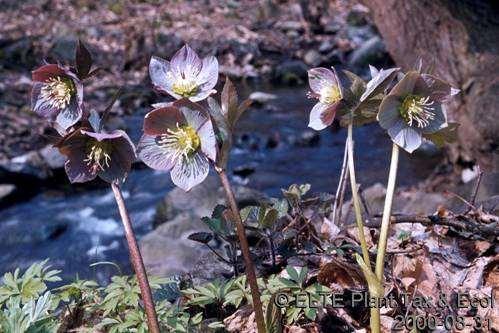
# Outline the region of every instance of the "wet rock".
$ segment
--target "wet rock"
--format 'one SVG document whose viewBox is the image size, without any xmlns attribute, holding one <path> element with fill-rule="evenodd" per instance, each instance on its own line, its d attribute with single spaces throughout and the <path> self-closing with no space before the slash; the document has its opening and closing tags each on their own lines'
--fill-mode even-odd
<svg viewBox="0 0 499 333">
<path fill-rule="evenodd" d="M 334 45 L 331 40 L 324 40 L 320 45 L 318 49 L 319 52 L 323 53 L 327 53 L 334 49 Z"/>
<path fill-rule="evenodd" d="M 304 130 L 296 140 L 295 145 L 301 147 L 314 147 L 319 145 L 320 141 L 320 136 L 319 132 L 311 130 Z"/>
<path fill-rule="evenodd" d="M 235 175 L 245 178 L 254 173 L 256 168 L 254 165 L 244 165 L 242 166 L 241 166 L 234 168 L 233 173 Z"/>
<path fill-rule="evenodd" d="M 140 241 L 140 246 L 147 271 L 154 275 L 161 276 L 170 276 L 176 274 L 181 274 L 189 272 L 194 266 L 200 256 L 208 251 L 206 247 L 187 238 L 191 233 L 206 230 L 208 230 L 198 217 L 192 214 L 186 212 L 176 216 L 174 219 L 160 226 L 153 231 L 143 237 Z"/>
<path fill-rule="evenodd" d="M 27 37 L 23 37 L 18 39 L 14 39 L 0 40 L 0 62 L 2 66 L 6 69 L 17 68 L 17 67 L 26 68 L 30 68 L 36 65 L 36 61 L 35 57 L 33 53 L 33 40 Z"/>
<path fill-rule="evenodd" d="M 307 51 L 304 56 L 304 62 L 308 65 L 312 67 L 316 67 L 320 65 L 322 63 L 323 59 L 321 54 L 316 50 L 314 49 L 310 49 L 312 50 Z"/>
<path fill-rule="evenodd" d="M 350 57 L 349 64 L 353 67 L 364 67 L 370 64 L 374 64 L 383 59 L 387 54 L 384 44 L 382 40 L 379 36 L 374 36 L 361 45 L 361 46 L 353 51 Z"/>
<path fill-rule="evenodd" d="M 32 151 L 22 155 L 15 157 L 0 164 L 0 167 L 11 173 L 25 174 L 26 175 L 33 176 L 39 179 L 46 179 L 52 176 L 54 170 L 64 168 L 65 159 L 63 155 L 61 155 L 57 149 L 50 146 L 47 146 L 37 151 Z"/>
<path fill-rule="evenodd" d="M 214 176 L 209 176 L 203 183 L 195 187 L 191 191 L 186 192 L 178 188 L 174 189 L 168 193 L 163 201 L 158 205 L 153 224 L 156 227 L 170 220 L 173 220 L 179 214 L 187 212 L 191 215 L 200 218 L 204 216 L 210 216 L 216 205 L 221 204 L 225 204 L 225 195 L 221 186 L 218 178 Z M 256 204 L 267 199 L 265 195 L 255 190 L 242 186 L 235 186 L 234 190 L 236 198 L 240 207 Z"/>
<path fill-rule="evenodd" d="M 11 184 L 0 184 L 0 202 L 5 198 L 6 198 L 10 195 L 16 190 L 16 186 Z"/>
<path fill-rule="evenodd" d="M 263 105 L 271 101 L 276 99 L 277 97 L 276 95 L 268 93 L 257 91 L 255 92 L 254 92 L 249 95 L 249 99 L 255 102 L 255 103 Z"/>
<path fill-rule="evenodd" d="M 276 24 L 276 28 L 278 28 L 284 31 L 295 31 L 300 32 L 298 31 L 303 31 L 303 26 L 301 22 L 297 21 L 282 21 L 284 22 L 279 22 Z"/>
<path fill-rule="evenodd" d="M 367 24 L 367 17 L 369 14 L 369 9 L 366 7 L 360 4 L 355 4 L 351 9 L 347 16 L 346 20 L 349 25 L 354 26 L 362 26 Z"/>
<path fill-rule="evenodd" d="M 289 61 L 286 61 L 278 65 L 275 70 L 274 75 L 274 80 L 282 84 L 287 85 L 296 85 L 305 82 L 307 75 L 308 66 L 303 62 L 299 60 L 293 60 Z"/>
</svg>

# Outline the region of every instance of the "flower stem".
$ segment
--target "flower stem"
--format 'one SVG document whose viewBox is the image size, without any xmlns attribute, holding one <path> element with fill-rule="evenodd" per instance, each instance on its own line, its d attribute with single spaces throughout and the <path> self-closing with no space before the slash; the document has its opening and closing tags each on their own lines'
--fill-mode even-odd
<svg viewBox="0 0 499 333">
<path fill-rule="evenodd" d="M 245 264 L 247 278 L 251 291 L 258 333 L 266 333 L 266 328 L 260 294 L 258 287 L 257 279 L 254 265 L 250 255 L 250 251 L 243 224 L 234 194 L 225 170 L 220 168 L 216 168 L 226 195 L 228 203 L 233 214 L 232 214 L 235 221 L 237 236 L 238 236 Z"/>
<path fill-rule="evenodd" d="M 128 245 L 131 262 L 139 284 L 142 299 L 144 304 L 148 322 L 148 326 L 150 333 L 160 333 L 159 325 L 150 287 L 146 273 L 143 261 L 136 239 L 125 203 L 119 185 L 113 182 L 111 185 L 116 201 L 123 224 Z"/>
<path fill-rule="evenodd" d="M 371 267 L 368 248 L 364 232 L 364 227 L 359 199 L 355 173 L 353 146 L 354 146 L 353 137 L 353 124 L 349 124 L 348 129 L 348 150 L 347 154 L 348 160 L 348 165 L 350 180 L 351 187 L 352 197 L 356 219 L 356 222 L 358 230 L 358 234 L 362 251 L 363 259 L 367 267 Z"/>
<path fill-rule="evenodd" d="M 384 262 L 387 244 L 388 235 L 390 223 L 391 212 L 396 181 L 399 153 L 399 149 L 397 145 L 393 143 L 389 175 L 382 219 L 379 240 L 376 261 L 375 273 L 381 285 L 383 284 L 384 268 Z"/>
</svg>

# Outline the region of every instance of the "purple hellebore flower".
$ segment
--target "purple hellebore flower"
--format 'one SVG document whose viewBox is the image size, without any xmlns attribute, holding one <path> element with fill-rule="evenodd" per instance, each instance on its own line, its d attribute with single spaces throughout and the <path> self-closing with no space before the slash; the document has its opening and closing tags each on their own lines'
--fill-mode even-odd
<svg viewBox="0 0 499 333">
<path fill-rule="evenodd" d="M 194 102 L 200 101 L 206 98 L 211 94 L 218 80 L 218 62 L 215 57 L 209 56 L 201 60 L 194 50 L 187 45 L 185 45 L 173 56 L 170 62 L 154 56 L 151 59 L 149 66 L 149 71 L 152 82 L 155 88 L 159 90 L 167 93 L 177 99 L 187 98 Z"/>
<path fill-rule="evenodd" d="M 343 93 L 340 81 L 334 68 L 330 69 L 320 67 L 318 68 L 313 68 L 308 71 L 309 83 L 311 90 L 310 96 L 317 98 L 319 102 L 315 104 L 310 113 L 310 118 L 308 126 L 316 130 L 321 130 L 332 124 L 336 114 L 341 105 L 341 102 L 343 98 Z"/>
<path fill-rule="evenodd" d="M 217 149 L 216 139 L 212 122 L 207 112 L 200 106 L 186 99 L 182 99 L 166 107 L 155 109 L 146 115 L 144 121 L 144 133 L 138 145 L 138 154 L 140 159 L 151 168 L 158 170 L 171 171 L 171 179 L 175 185 L 187 191 L 199 184 L 208 176 L 210 161 L 216 161 Z"/>
<path fill-rule="evenodd" d="M 447 83 L 429 74 L 421 74 L 416 71 L 410 71 L 396 84 L 386 97 L 382 100 L 377 118 L 381 126 L 388 131 L 392 141 L 410 153 L 417 149 L 422 144 L 422 135 L 434 133 L 444 128 L 448 125 L 445 111 L 441 104 L 447 100 L 451 96 L 459 92 L 459 90 L 453 88 Z"/>
<path fill-rule="evenodd" d="M 55 122 L 65 130 L 73 125 L 81 119 L 83 112 L 83 85 L 76 75 L 68 69 L 56 64 L 48 64 L 37 69 L 32 72 L 32 76 L 33 84 L 31 96 L 31 102 L 33 111 L 43 117 Z"/>
<path fill-rule="evenodd" d="M 95 132 L 91 129 L 84 128 L 80 128 L 65 137 L 57 146 L 62 154 L 68 158 L 65 164 L 65 169 L 71 183 L 77 183 L 86 182 L 94 179 L 98 176 L 107 182 L 123 182 L 131 169 L 132 162 L 136 159 L 135 148 L 128 136 L 124 131 L 116 130 L 110 133 Z"/>
</svg>

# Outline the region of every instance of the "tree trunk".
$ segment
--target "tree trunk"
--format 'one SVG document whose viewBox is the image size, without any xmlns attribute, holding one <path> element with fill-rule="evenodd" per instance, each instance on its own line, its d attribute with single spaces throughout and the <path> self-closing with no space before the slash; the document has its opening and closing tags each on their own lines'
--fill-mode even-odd
<svg viewBox="0 0 499 333">
<path fill-rule="evenodd" d="M 479 163 L 481 167 L 489 168 L 496 164 L 499 134 L 499 5 L 493 1 L 477 0 L 360 0 L 370 8 L 376 25 L 384 39 L 388 50 L 397 64 L 406 70 L 412 68 L 420 57 L 423 61 L 423 68 L 433 65 L 433 72 L 449 81 L 457 88 L 461 89 L 461 93 L 448 106 L 449 119 L 460 123 L 458 142 L 450 147 L 450 156 L 453 161 L 468 165 L 468 163 Z"/>
</svg>

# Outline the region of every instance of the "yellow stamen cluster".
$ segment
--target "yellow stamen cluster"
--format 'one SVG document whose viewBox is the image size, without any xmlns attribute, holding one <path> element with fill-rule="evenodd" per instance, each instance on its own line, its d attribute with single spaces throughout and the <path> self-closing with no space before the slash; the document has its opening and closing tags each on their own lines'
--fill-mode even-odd
<svg viewBox="0 0 499 333">
<path fill-rule="evenodd" d="M 198 90 L 198 86 L 197 83 L 193 80 L 189 80 L 185 78 L 179 78 L 173 83 L 172 88 L 173 92 L 183 97 L 190 97 L 195 96 Z"/>
<path fill-rule="evenodd" d="M 76 90 L 74 84 L 71 79 L 58 76 L 49 79 L 41 89 L 41 97 L 51 106 L 58 109 L 62 109 L 66 107 L 70 102 L 71 98 L 74 94 Z"/>
<path fill-rule="evenodd" d="M 333 104 L 337 102 L 342 99 L 341 92 L 338 86 L 325 86 L 321 89 L 320 93 L 320 97 L 319 99 L 321 103 L 328 104 Z"/>
<path fill-rule="evenodd" d="M 95 174 L 100 171 L 104 171 L 107 168 L 109 168 L 111 159 L 109 152 L 109 146 L 103 142 L 95 141 L 89 145 L 87 157 L 84 160 L 90 168 L 92 173 Z"/>
<path fill-rule="evenodd" d="M 181 156 L 185 158 L 189 157 L 191 155 L 199 149 L 201 143 L 200 138 L 195 129 L 188 125 L 180 126 L 177 123 L 177 128 L 174 130 L 169 129 L 167 134 L 161 136 L 158 142 L 160 145 L 164 145 L 171 149 L 175 151 L 175 158 Z"/>
<path fill-rule="evenodd" d="M 411 127 L 415 121 L 417 127 L 423 128 L 429 125 L 430 121 L 435 118 L 433 103 L 429 97 L 425 97 L 414 95 L 408 95 L 403 101 L 399 109 L 399 113 L 406 123 Z"/>
</svg>

